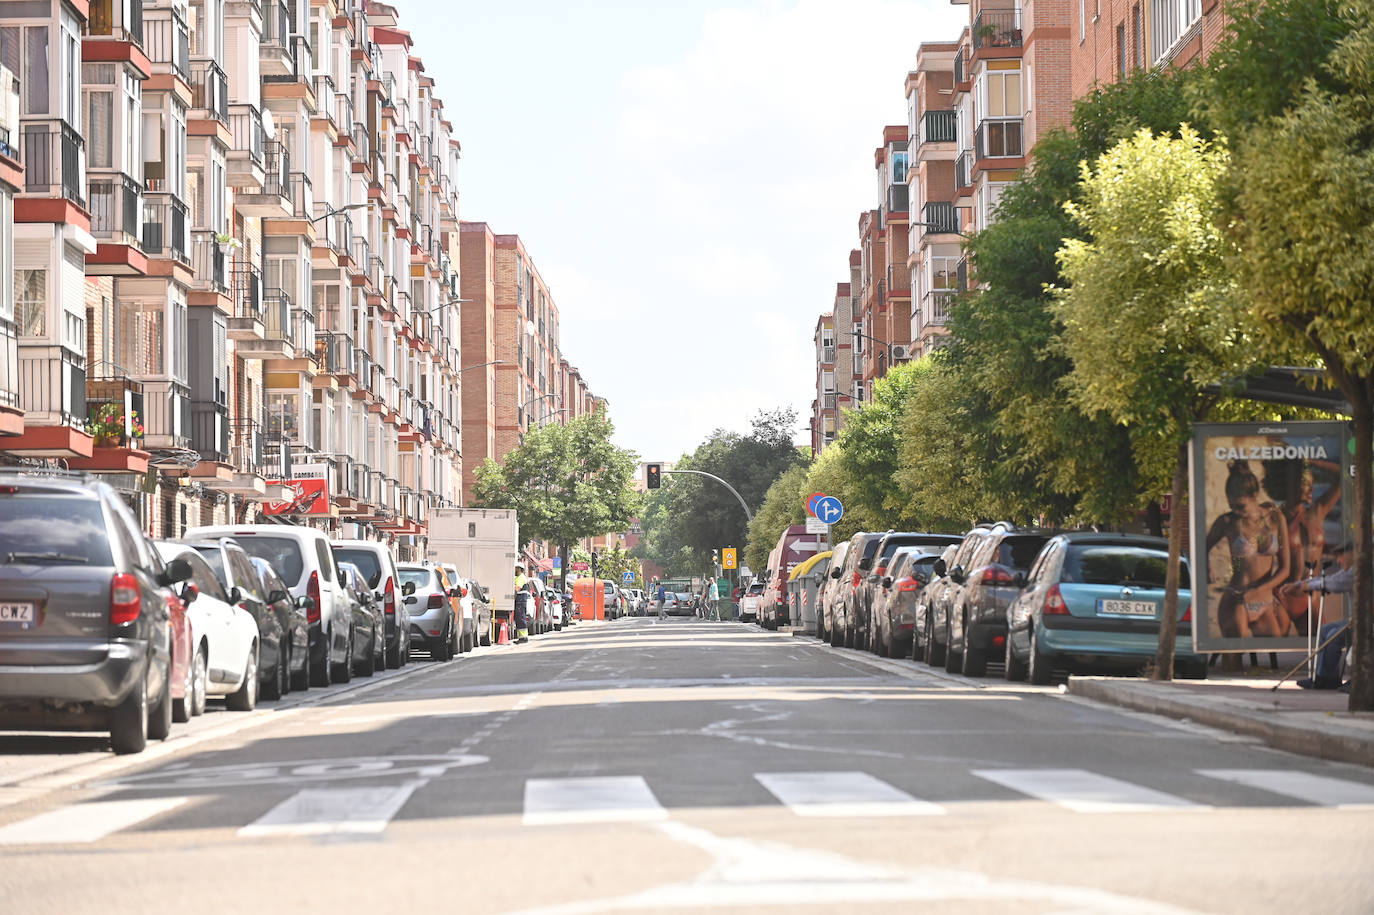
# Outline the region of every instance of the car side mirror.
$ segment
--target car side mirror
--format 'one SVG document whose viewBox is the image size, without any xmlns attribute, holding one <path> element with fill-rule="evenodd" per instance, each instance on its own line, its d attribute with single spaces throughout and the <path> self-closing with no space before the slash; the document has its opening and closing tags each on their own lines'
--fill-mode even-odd
<svg viewBox="0 0 1374 915">
<path fill-rule="evenodd" d="M 192 582 L 186 582 L 183 586 L 180 593 L 181 598 L 185 604 L 190 604 L 199 596 L 199 588 Z"/>
<path fill-rule="evenodd" d="M 462 595 L 459 588 L 450 588 L 448 591 L 448 597 L 461 597 Z"/>
<path fill-rule="evenodd" d="M 942 559 L 937 559 L 932 566 L 932 573 L 938 577 L 944 577 L 947 573 L 947 567 L 945 561 Z"/>
<path fill-rule="evenodd" d="M 962 567 L 956 566 L 949 573 L 950 578 L 957 583 L 962 584 L 967 580 L 967 574 Z"/>
<path fill-rule="evenodd" d="M 1019 589 L 1024 589 L 1027 583 L 1027 578 L 1025 572 L 1017 571 L 1013 576 L 1013 586 Z"/>
<path fill-rule="evenodd" d="M 165 587 L 186 580 L 192 576 L 192 568 L 184 558 L 175 558 L 167 563 L 165 568 L 158 578 L 158 584 Z"/>
<path fill-rule="evenodd" d="M 269 595 L 266 602 L 274 604 L 278 602 L 290 598 L 286 591 L 279 590 L 273 590 Z"/>
<path fill-rule="evenodd" d="M 383 596 L 381 592 L 371 592 L 372 599 L 379 602 L 383 600 Z"/>
<path fill-rule="evenodd" d="M 830 570 L 829 575 L 832 579 L 836 579 L 840 578 L 841 573 L 842 569 L 837 568 Z"/>
<path fill-rule="evenodd" d="M 245 596 L 242 591 L 238 586 L 230 587 L 227 597 L 230 604 L 236 604 L 243 600 Z"/>
<path fill-rule="evenodd" d="M 416 584 L 413 582 L 405 582 L 402 587 L 402 595 L 413 595 L 416 590 Z"/>
<path fill-rule="evenodd" d="M 891 587 L 893 580 L 891 576 L 887 576 L 882 579 L 882 585 L 885 589 Z"/>
<path fill-rule="evenodd" d="M 418 598 L 413 595 L 409 595 L 404 597 L 403 602 L 408 605 L 415 604 L 418 602 Z"/>
<path fill-rule="evenodd" d="M 297 608 L 308 611 L 316 609 L 316 602 L 313 597 L 303 596 L 296 598 L 295 604 Z"/>
</svg>

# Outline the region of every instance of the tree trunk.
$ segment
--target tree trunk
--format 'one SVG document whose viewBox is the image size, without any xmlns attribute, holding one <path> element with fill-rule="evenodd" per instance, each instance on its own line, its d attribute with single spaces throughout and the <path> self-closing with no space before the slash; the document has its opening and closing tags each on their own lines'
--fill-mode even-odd
<svg viewBox="0 0 1374 915">
<path fill-rule="evenodd" d="M 1184 495 L 1187 483 L 1189 445 L 1185 439 L 1178 448 L 1171 490 L 1171 507 L 1168 545 L 1169 559 L 1166 574 L 1164 607 L 1160 627 L 1154 679 L 1168 681 L 1173 679 L 1174 655 L 1177 632 L 1179 597 L 1179 580 L 1184 528 L 1187 518 L 1184 506 Z"/>
<path fill-rule="evenodd" d="M 1374 516 L 1374 399 L 1371 395 L 1371 379 L 1360 379 L 1356 386 L 1358 396 L 1351 398 L 1354 427 L 1354 552 L 1355 572 L 1352 599 L 1352 622 L 1353 660 L 1352 683 L 1348 708 L 1353 712 L 1374 711 L 1374 534 L 1371 530 L 1371 522 Z"/>
</svg>

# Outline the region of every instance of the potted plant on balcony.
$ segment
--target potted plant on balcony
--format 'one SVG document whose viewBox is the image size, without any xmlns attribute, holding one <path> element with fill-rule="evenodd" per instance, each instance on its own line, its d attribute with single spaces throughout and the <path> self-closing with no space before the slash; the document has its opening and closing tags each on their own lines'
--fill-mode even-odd
<svg viewBox="0 0 1374 915">
<path fill-rule="evenodd" d="M 94 438 L 94 446 L 99 447 L 136 447 L 137 442 L 144 434 L 144 428 L 139 419 L 136 411 L 130 411 L 127 425 L 122 405 L 117 403 L 103 403 L 97 408 L 91 421 L 88 425 L 88 431 Z"/>
</svg>

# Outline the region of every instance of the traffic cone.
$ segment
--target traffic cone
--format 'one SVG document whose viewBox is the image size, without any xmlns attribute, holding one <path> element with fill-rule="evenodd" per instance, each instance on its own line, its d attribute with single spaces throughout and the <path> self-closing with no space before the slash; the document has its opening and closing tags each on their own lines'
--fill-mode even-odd
<svg viewBox="0 0 1374 915">
<path fill-rule="evenodd" d="M 509 644 L 510 642 L 507 620 L 502 619 L 499 624 L 497 644 Z"/>
</svg>

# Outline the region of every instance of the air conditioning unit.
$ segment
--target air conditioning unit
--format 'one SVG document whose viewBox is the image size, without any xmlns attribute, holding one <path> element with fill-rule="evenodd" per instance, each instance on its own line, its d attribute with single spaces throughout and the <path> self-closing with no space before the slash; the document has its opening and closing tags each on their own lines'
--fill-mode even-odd
<svg viewBox="0 0 1374 915">
<path fill-rule="evenodd" d="M 0 138 L 11 148 L 17 147 L 17 138 L 19 127 L 19 85 L 14 73 L 4 66 L 0 66 Z"/>
<path fill-rule="evenodd" d="M 907 345 L 893 345 L 892 350 L 892 357 L 893 361 L 905 360 L 910 357 L 909 351 Z"/>
</svg>

